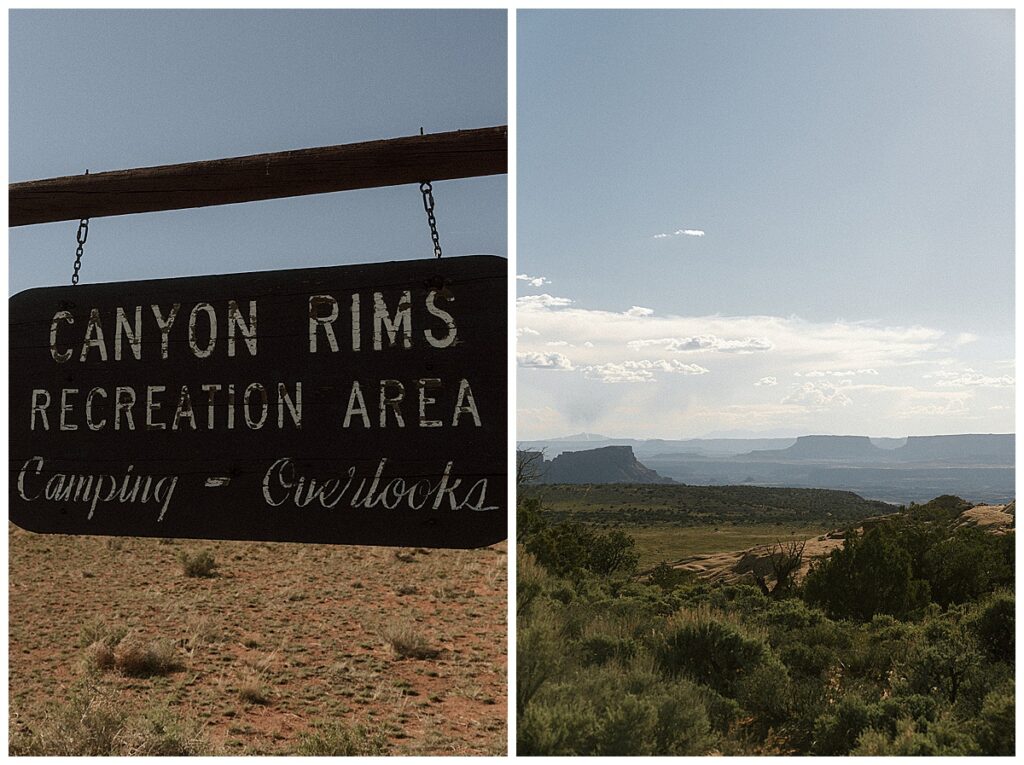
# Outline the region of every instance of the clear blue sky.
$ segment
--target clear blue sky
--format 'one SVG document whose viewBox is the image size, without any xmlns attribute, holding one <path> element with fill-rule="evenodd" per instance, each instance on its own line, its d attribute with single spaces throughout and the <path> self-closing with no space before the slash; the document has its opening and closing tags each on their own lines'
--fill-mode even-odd
<svg viewBox="0 0 1024 765">
<path fill-rule="evenodd" d="M 402 136 L 499 125 L 507 123 L 507 19 L 505 11 L 198 11 L 58 11 L 11 11 L 10 16 L 10 86 L 9 179 L 14 181 L 227 157 Z M 431 257 L 432 248 L 418 187 L 412 185 L 189 210 L 93 219 L 82 270 L 83 283 Z M 506 176 L 434 183 L 439 234 L 446 255 L 486 253 L 507 255 Z M 9 291 L 70 282 L 77 222 L 60 222 L 10 229 Z"/>
<path fill-rule="evenodd" d="M 523 11 L 518 14 L 518 270 L 535 281 L 520 280 L 519 438 L 588 430 L 614 435 L 680 437 L 719 432 L 811 432 L 892 435 L 1013 430 L 1014 66 L 1013 11 Z"/>
</svg>

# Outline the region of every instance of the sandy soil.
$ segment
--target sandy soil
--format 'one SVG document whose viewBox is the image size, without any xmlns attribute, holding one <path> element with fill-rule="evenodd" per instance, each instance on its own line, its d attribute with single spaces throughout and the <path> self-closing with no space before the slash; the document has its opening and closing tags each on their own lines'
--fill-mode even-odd
<svg viewBox="0 0 1024 765">
<path fill-rule="evenodd" d="M 392 754 L 457 755 L 504 753 L 507 746 L 507 544 L 469 551 L 33 535 L 10 525 L 9 631 L 11 734 L 27 731 L 39 723 L 47 703 L 63 698 L 86 674 L 82 634 L 91 625 L 128 629 L 148 639 L 173 640 L 178 668 L 169 674 L 145 679 L 124 677 L 112 669 L 99 674 L 99 682 L 135 708 L 158 703 L 203 723 L 203 733 L 217 752 L 231 754 L 281 754 L 293 752 L 300 736 L 319 722 L 338 721 L 386 732 Z M 389 638 L 401 630 L 419 637 L 441 653 L 430 659 L 398 658 Z M 178 554 L 211 549 L 220 568 L 215 578 L 186 577 Z M 265 691 L 265 704 L 244 700 L 242 690 L 255 685 Z"/>
</svg>

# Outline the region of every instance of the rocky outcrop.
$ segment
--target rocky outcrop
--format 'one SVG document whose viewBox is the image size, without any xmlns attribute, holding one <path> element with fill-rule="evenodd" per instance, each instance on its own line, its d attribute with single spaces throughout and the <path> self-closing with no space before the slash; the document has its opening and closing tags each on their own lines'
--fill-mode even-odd
<svg viewBox="0 0 1024 765">
<path fill-rule="evenodd" d="M 671 479 L 660 476 L 657 472 L 646 467 L 637 460 L 631 446 L 609 446 L 595 449 L 563 452 L 550 461 L 537 457 L 538 452 L 520 452 L 520 465 L 526 460 L 532 469 L 527 469 L 526 482 L 570 484 L 599 483 L 675 483 Z"/>
</svg>

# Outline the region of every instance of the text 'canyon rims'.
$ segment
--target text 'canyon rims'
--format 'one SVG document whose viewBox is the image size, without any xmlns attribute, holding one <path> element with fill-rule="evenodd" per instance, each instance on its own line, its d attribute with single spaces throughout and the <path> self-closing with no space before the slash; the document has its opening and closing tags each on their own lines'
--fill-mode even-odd
<svg viewBox="0 0 1024 765">
<path fill-rule="evenodd" d="M 35 532 L 474 548 L 505 539 L 507 510 L 506 260 L 493 255 L 27 290 L 10 299 L 10 520 Z"/>
</svg>

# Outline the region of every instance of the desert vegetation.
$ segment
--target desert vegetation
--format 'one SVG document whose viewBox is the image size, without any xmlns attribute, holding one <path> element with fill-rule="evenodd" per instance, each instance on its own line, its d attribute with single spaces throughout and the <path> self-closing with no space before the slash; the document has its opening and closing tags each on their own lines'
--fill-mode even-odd
<svg viewBox="0 0 1024 765">
<path fill-rule="evenodd" d="M 813 563 L 804 578 L 794 576 L 804 551 L 799 541 L 780 541 L 770 552 L 766 573 L 730 583 L 712 583 L 666 563 L 639 571 L 642 552 L 626 526 L 596 526 L 547 512 L 538 496 L 526 496 L 519 504 L 517 683 L 518 753 L 525 755 L 849 755 L 1009 755 L 1014 753 L 1014 534 L 995 534 L 961 523 L 968 502 L 949 496 L 906 508 L 862 528 L 851 525 L 841 545 Z"/>
<path fill-rule="evenodd" d="M 9 527 L 10 754 L 36 755 L 379 755 L 501 754 L 506 751 L 507 545 L 473 550 L 447 550 L 36 535 Z"/>
</svg>

